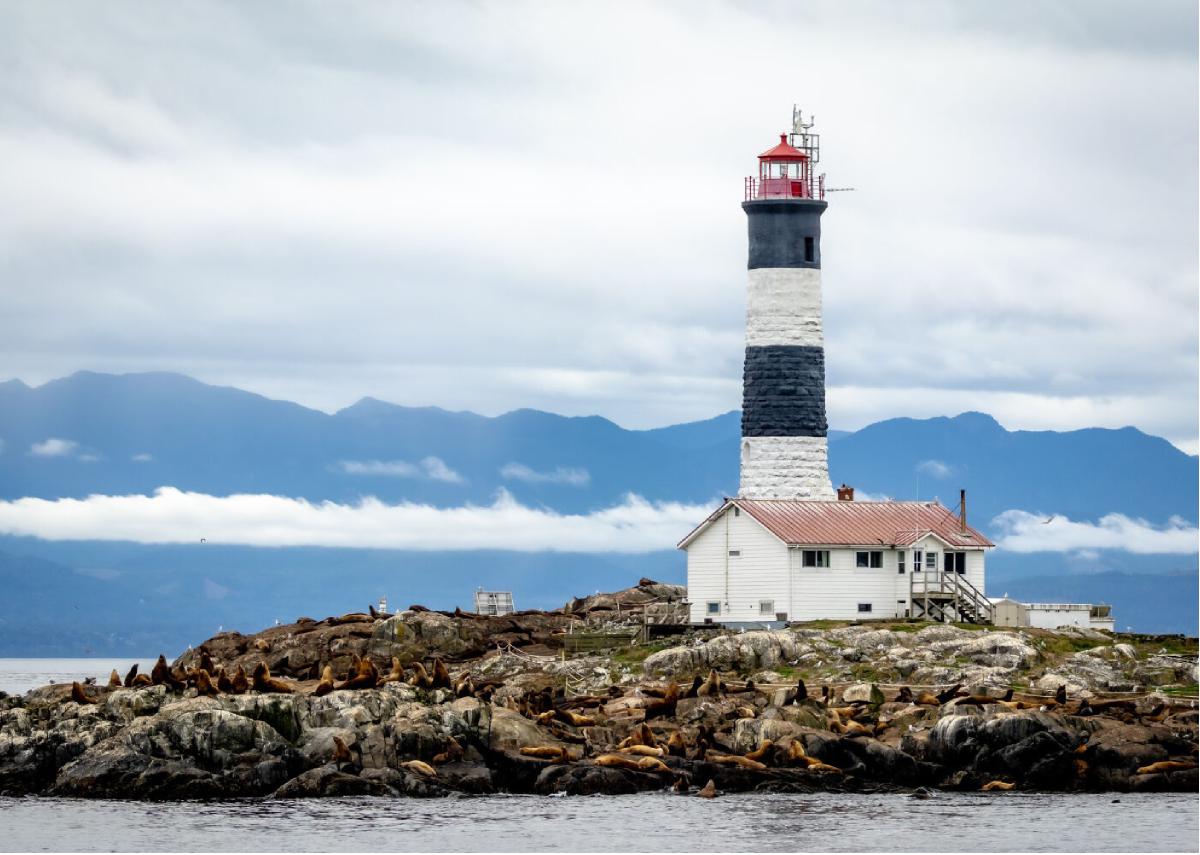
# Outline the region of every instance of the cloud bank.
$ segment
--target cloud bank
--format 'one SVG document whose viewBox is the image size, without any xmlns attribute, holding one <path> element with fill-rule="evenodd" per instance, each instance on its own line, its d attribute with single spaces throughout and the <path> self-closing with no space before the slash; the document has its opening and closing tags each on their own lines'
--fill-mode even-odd
<svg viewBox="0 0 1200 855">
<path fill-rule="evenodd" d="M 1108 514 L 1095 523 L 1076 521 L 1058 515 L 1034 514 L 1019 510 L 1009 510 L 997 516 L 992 522 L 999 534 L 997 547 L 1019 553 L 1038 552 L 1067 552 L 1078 550 L 1093 552 L 1099 549 L 1115 549 L 1140 554 L 1189 554 L 1197 552 L 1200 533 L 1195 526 L 1178 517 L 1173 517 L 1166 527 L 1159 528 L 1143 520 L 1131 518 L 1121 514 Z"/>
<path fill-rule="evenodd" d="M 39 457 L 64 457 L 73 455 L 79 447 L 75 441 L 58 438 L 49 438 L 42 442 L 33 444 L 30 449 L 30 454 Z"/>
<path fill-rule="evenodd" d="M 630 493 L 620 505 L 577 516 L 523 506 L 503 491 L 492 505 L 444 508 L 408 503 L 390 505 L 369 497 L 355 504 L 319 503 L 272 495 L 238 495 L 219 497 L 163 486 L 152 495 L 90 496 L 84 499 L 55 499 L 25 498 L 0 502 L 0 533 L 52 540 L 107 540 L 156 544 L 201 542 L 271 547 L 304 546 L 456 551 L 482 549 L 522 551 L 639 553 L 670 549 L 713 509 L 705 506 L 649 502 Z"/>
</svg>

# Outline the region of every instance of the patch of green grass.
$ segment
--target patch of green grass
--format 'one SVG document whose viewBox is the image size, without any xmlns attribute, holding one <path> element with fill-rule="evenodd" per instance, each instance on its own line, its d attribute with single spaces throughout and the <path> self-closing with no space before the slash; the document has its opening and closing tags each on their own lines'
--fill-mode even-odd
<svg viewBox="0 0 1200 855">
<path fill-rule="evenodd" d="M 818 620 L 803 622 L 793 625 L 797 628 L 806 629 L 831 629 L 844 627 L 848 625 L 849 621 L 833 620 Z"/>
<path fill-rule="evenodd" d="M 1172 696 L 1195 696 L 1200 693 L 1200 685 L 1195 683 L 1191 684 L 1168 686 L 1161 689 L 1164 694 Z"/>
<path fill-rule="evenodd" d="M 988 629 L 989 627 L 980 624 L 958 623 L 954 623 L 950 625 L 963 630 L 972 631 L 983 631 Z"/>
<path fill-rule="evenodd" d="M 652 643 L 627 646 L 613 651 L 609 654 L 612 659 L 618 663 L 628 665 L 639 665 L 652 654 L 668 648 L 671 644 L 664 642 L 650 642 Z"/>
<path fill-rule="evenodd" d="M 1094 648 L 1099 644 L 1094 640 L 1062 635 L 1042 630 L 1029 633 L 1034 637 L 1036 646 L 1040 647 L 1044 653 L 1057 656 L 1068 656 L 1074 653 Z"/>
</svg>

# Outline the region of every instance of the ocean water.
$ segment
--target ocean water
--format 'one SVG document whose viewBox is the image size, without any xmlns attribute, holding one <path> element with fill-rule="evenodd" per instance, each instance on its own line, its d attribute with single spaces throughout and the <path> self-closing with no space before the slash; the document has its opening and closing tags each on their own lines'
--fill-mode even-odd
<svg viewBox="0 0 1200 855">
<path fill-rule="evenodd" d="M 924 801 L 905 795 L 840 795 L 730 794 L 711 800 L 662 793 L 582 797 L 497 796 L 438 799 L 347 798 L 287 801 L 258 800 L 194 803 L 153 803 L 30 798 L 0 799 L 0 851 L 501 851 L 742 851 L 1197 852 L 1197 796 L 1186 794 L 1040 794 L 1010 793 L 939 793 Z"/>
<path fill-rule="evenodd" d="M 122 679 L 134 662 L 139 662 L 139 670 L 149 672 L 158 656 L 153 656 L 146 658 L 82 658 L 76 659 L 54 658 L 0 658 L 0 690 L 10 694 L 19 694 L 51 682 L 69 684 L 73 681 L 83 682 L 87 677 L 92 677 L 101 685 L 107 684 L 111 671 L 116 668 Z"/>
</svg>

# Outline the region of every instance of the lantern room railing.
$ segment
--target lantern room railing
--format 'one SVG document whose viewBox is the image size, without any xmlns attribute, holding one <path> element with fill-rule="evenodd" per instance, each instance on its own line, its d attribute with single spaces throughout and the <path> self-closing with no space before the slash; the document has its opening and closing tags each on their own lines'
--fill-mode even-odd
<svg viewBox="0 0 1200 855">
<path fill-rule="evenodd" d="M 825 175 L 814 176 L 802 178 L 760 178 L 752 175 L 745 178 L 744 193 L 745 201 L 778 198 L 794 198 L 825 199 Z"/>
</svg>

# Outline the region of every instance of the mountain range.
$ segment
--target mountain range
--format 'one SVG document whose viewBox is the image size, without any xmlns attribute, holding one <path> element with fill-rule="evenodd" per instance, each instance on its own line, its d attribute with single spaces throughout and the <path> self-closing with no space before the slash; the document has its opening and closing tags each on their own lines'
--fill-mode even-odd
<svg viewBox="0 0 1200 855">
<path fill-rule="evenodd" d="M 165 485 L 218 496 L 255 492 L 348 503 L 365 496 L 445 507 L 491 503 L 502 489 L 522 504 L 580 514 L 612 506 L 631 492 L 652 501 L 710 504 L 737 491 L 740 414 L 734 411 L 707 420 L 649 430 L 627 430 L 602 417 L 566 417 L 528 409 L 490 417 L 429 407 L 404 407 L 369 398 L 331 414 L 170 373 L 115 375 L 82 372 L 34 388 L 15 380 L 0 384 L 0 498 L 145 494 Z M 412 553 L 388 550 L 172 546 L 86 542 L 54 542 L 0 535 L 0 589 L 15 595 L 0 600 L 0 652 L 146 652 L 177 647 L 214 630 L 213 623 L 245 629 L 305 612 L 358 608 L 381 592 L 434 606 L 466 605 L 476 584 L 515 590 L 519 605 L 555 606 L 577 593 L 627 585 L 641 575 L 683 582 L 683 556 L 671 549 L 639 555 L 483 552 Z M 941 499 L 951 506 L 966 487 L 970 521 L 987 533 L 996 515 L 1014 509 L 1093 522 L 1116 512 L 1160 527 L 1176 517 L 1195 523 L 1198 498 L 1197 458 L 1135 428 L 1011 432 L 982 412 L 952 417 L 886 420 L 853 432 L 830 431 L 830 475 L 871 497 Z M 1150 630 L 1195 631 L 1196 555 L 1141 555 L 1118 549 L 1008 554 L 1001 548 L 988 557 L 989 593 L 1036 599 L 1056 590 L 1086 601 L 1114 600 L 1119 624 Z M 60 621 L 64 607 L 80 616 L 66 632 Z"/>
</svg>

